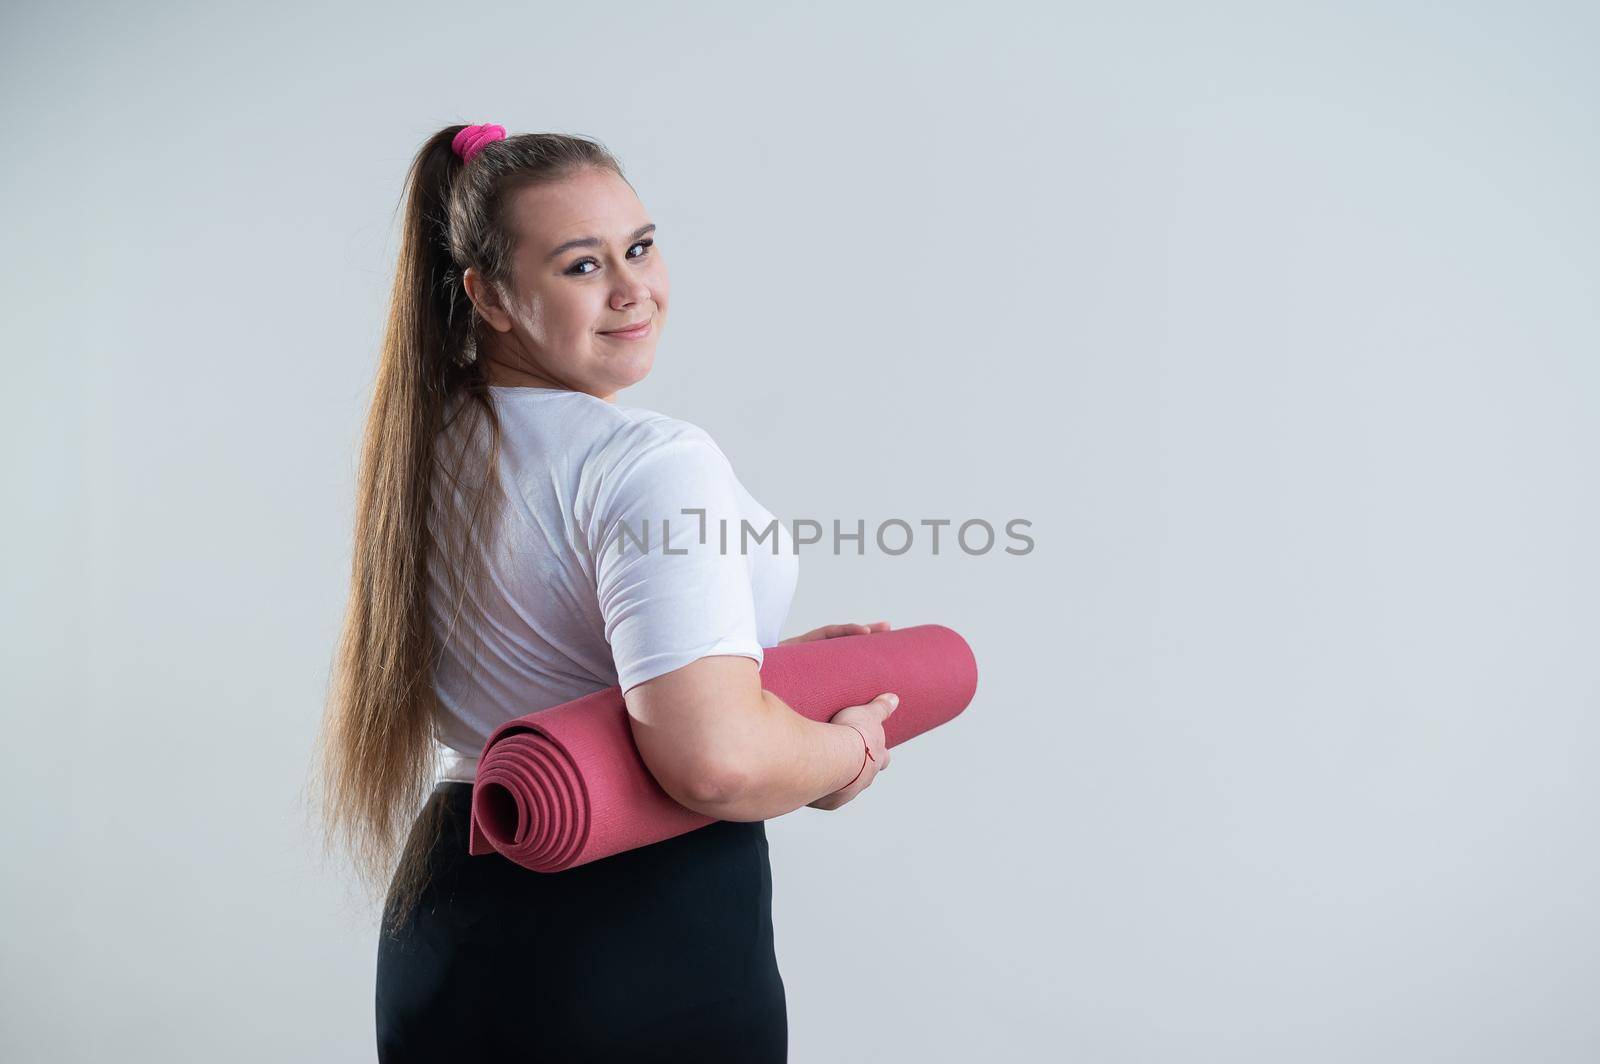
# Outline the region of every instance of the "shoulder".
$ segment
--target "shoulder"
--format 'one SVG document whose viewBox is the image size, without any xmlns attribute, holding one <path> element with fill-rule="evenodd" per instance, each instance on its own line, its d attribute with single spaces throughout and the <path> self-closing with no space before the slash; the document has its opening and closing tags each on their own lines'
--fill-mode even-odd
<svg viewBox="0 0 1600 1064">
<path fill-rule="evenodd" d="M 504 432 L 505 446 L 519 465 L 558 466 L 595 488 L 600 480 L 612 478 L 642 459 L 713 455 L 726 461 L 720 447 L 699 425 L 652 410 L 618 405 L 584 393 L 551 393 L 545 390 L 522 392 L 514 390 L 495 393 L 495 409 Z"/>
<path fill-rule="evenodd" d="M 608 421 L 603 437 L 596 437 L 580 459 L 578 514 L 595 541 L 603 541 L 618 523 L 680 515 L 683 507 L 700 508 L 719 513 L 737 508 L 737 478 L 727 457 L 710 433 L 694 422 L 641 408 L 615 408 L 596 399 L 609 409 L 599 415 Z"/>
<path fill-rule="evenodd" d="M 653 410 L 641 408 L 626 408 L 613 411 L 616 417 L 611 445 L 620 451 L 635 447 L 645 448 L 673 442 L 692 442 L 716 447 L 715 441 L 707 431 L 693 422 Z"/>
<path fill-rule="evenodd" d="M 603 481 L 616 481 L 641 468 L 689 473 L 702 469 L 721 470 L 729 467 L 728 459 L 713 437 L 698 424 L 651 410 L 633 408 L 616 412 L 618 419 L 591 458 L 596 476 Z"/>
</svg>

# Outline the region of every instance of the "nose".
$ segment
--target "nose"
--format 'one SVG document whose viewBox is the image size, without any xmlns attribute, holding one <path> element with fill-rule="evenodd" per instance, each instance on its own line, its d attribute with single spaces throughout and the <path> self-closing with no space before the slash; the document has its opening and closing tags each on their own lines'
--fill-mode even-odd
<svg viewBox="0 0 1600 1064">
<path fill-rule="evenodd" d="M 611 304 L 614 310 L 621 310 L 631 306 L 649 301 L 651 297 L 651 288 L 640 280 L 629 283 L 619 284 L 612 297 Z"/>
</svg>

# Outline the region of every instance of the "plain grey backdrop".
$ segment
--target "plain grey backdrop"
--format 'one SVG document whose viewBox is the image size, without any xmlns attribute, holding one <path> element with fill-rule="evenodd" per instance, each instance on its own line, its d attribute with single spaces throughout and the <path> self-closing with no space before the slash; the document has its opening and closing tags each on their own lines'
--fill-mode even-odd
<svg viewBox="0 0 1600 1064">
<path fill-rule="evenodd" d="M 1579 4 L 1002 4 L 892 4 L 8 4 L 3 15 L 5 434 L 3 966 L 0 1053 L 7 1061 L 372 1060 L 376 915 L 316 853 L 301 796 L 347 588 L 356 455 L 397 247 L 397 208 L 406 165 L 427 134 L 457 121 L 590 134 L 618 153 L 658 229 L 675 299 L 652 377 L 617 400 L 695 421 L 717 437 L 750 490 L 781 518 L 1032 520 L 1032 554 L 805 554 L 787 635 L 833 621 L 944 622 L 969 637 L 981 665 L 977 699 L 956 722 L 896 749 L 892 772 L 837 814 L 808 809 L 768 822 L 793 1061 L 1592 1061 L 1600 1057 L 1596 722 L 1600 126 L 1596 12 Z"/>
</svg>

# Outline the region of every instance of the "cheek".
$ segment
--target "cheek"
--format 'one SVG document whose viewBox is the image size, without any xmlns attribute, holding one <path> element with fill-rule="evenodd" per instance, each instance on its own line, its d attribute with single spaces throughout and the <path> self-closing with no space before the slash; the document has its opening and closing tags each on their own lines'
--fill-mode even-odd
<svg viewBox="0 0 1600 1064">
<path fill-rule="evenodd" d="M 563 304 L 561 316 L 562 322 L 561 331 L 567 334 L 582 334 L 592 332 L 602 322 L 613 316 L 606 306 L 605 298 L 598 288 L 573 293 Z"/>
</svg>

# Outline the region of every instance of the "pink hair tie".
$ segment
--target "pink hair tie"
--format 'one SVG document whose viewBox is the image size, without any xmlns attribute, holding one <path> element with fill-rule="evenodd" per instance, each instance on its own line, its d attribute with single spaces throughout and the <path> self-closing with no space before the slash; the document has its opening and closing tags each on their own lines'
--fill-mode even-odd
<svg viewBox="0 0 1600 1064">
<path fill-rule="evenodd" d="M 504 139 L 507 133 L 503 126 L 496 124 L 467 125 L 455 135 L 452 141 L 452 149 L 467 163 L 489 143 Z"/>
</svg>

